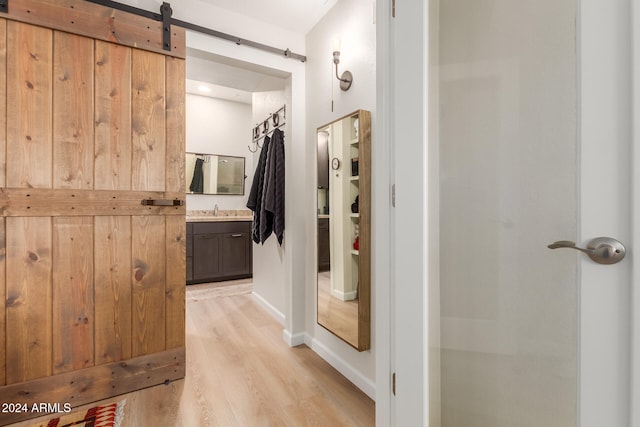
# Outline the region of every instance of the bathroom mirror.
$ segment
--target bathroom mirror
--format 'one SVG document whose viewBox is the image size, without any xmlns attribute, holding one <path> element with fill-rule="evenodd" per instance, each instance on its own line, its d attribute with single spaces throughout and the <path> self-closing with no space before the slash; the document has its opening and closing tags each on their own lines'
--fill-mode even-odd
<svg viewBox="0 0 640 427">
<path fill-rule="evenodd" d="M 245 173 L 245 157 L 239 157 L 196 153 L 186 153 L 186 188 L 188 194 L 227 195 L 244 195 Z"/>
<path fill-rule="evenodd" d="M 371 190 L 370 147 L 371 142 L 370 115 L 368 111 L 360 110 L 317 128 L 317 249 L 318 253 L 317 298 L 317 323 L 361 352 L 370 348 L 370 268 L 371 246 L 370 232 L 371 224 L 370 199 Z"/>
</svg>

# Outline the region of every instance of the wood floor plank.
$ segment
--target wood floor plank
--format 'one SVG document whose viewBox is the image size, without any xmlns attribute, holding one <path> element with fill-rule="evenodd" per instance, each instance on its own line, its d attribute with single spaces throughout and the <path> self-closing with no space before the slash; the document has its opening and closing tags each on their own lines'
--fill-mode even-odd
<svg viewBox="0 0 640 427">
<path fill-rule="evenodd" d="M 216 426 L 235 427 L 287 426 L 294 427 L 316 426 L 320 427 L 361 426 L 374 426 L 375 403 L 305 345 L 290 349 L 281 338 L 282 326 L 255 301 L 244 284 L 232 288 L 216 286 L 187 289 L 186 326 L 187 367 L 185 379 L 121 396 L 99 403 L 107 403 L 127 398 L 125 416 L 122 426 L 160 425 L 168 427 Z M 13 427 L 25 427 L 29 423 L 18 423 Z"/>
</svg>

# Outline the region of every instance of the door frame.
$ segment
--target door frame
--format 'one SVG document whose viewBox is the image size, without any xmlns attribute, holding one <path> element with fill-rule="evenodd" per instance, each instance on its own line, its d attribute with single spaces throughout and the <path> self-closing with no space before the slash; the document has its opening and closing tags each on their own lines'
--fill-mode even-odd
<svg viewBox="0 0 640 427">
<path fill-rule="evenodd" d="M 640 74 L 640 1 L 632 0 L 631 28 L 632 34 L 632 84 L 633 88 L 632 101 L 632 158 L 633 163 L 632 174 L 633 178 L 632 195 L 633 204 L 632 214 L 635 219 L 632 229 L 632 242 L 631 249 L 633 254 L 635 248 L 640 248 L 640 205 L 640 148 L 640 114 L 640 79 L 637 78 Z M 632 311 L 631 388 L 631 427 L 640 427 L 640 257 L 634 256 L 632 260 Z"/>
<path fill-rule="evenodd" d="M 631 157 L 632 119 L 631 28 L 630 9 L 632 2 L 622 0 L 606 2 L 595 0 L 581 0 L 579 4 L 578 45 L 578 125 L 580 178 L 579 182 L 578 239 L 582 243 L 597 236 L 611 236 L 623 241 L 626 246 L 631 247 L 632 213 L 630 200 L 632 172 Z M 580 257 L 579 273 L 579 420 L 580 426 L 629 425 L 632 407 L 630 403 L 631 337 L 631 294 L 633 253 L 628 253 L 629 259 L 609 268 Z M 593 173 L 594 166 L 607 171 L 606 177 Z M 619 212 L 605 207 L 622 205 L 623 209 Z"/>
<path fill-rule="evenodd" d="M 315 273 L 305 268 L 305 259 L 311 259 L 313 247 L 308 247 L 305 237 L 314 234 L 312 222 L 302 220 L 313 211 L 315 195 L 303 189 L 316 187 L 310 182 L 315 179 L 312 175 L 305 173 L 305 163 L 287 160 L 285 180 L 287 184 L 285 198 L 289 200 L 301 200 L 300 204 L 308 210 L 298 209 L 292 204 L 285 205 L 285 215 L 288 232 L 287 242 L 281 255 L 276 254 L 275 245 L 266 249 L 253 245 L 254 270 L 253 275 L 254 291 L 262 305 L 284 324 L 283 339 L 290 347 L 305 343 L 305 288 L 299 283 L 309 283 L 309 277 L 315 277 Z M 249 46 L 238 46 L 225 40 L 192 31 L 186 31 L 187 47 L 210 53 L 236 61 L 268 68 L 287 75 L 288 82 L 285 90 L 287 99 L 287 141 L 305 141 L 305 64 L 298 61 L 284 60 L 280 57 L 271 53 L 253 49 Z M 284 300 L 278 301 L 283 307 L 268 298 L 260 296 L 259 281 L 265 288 L 264 276 L 260 272 L 262 268 L 276 269 L 282 276 L 284 284 L 280 290 Z M 316 145 L 287 143 L 288 152 L 286 159 L 309 158 L 307 152 Z M 256 265 L 256 250 L 263 250 L 276 255 L 268 256 L 269 260 L 279 257 L 279 263 L 260 266 Z M 294 179 L 301 176 L 306 179 Z M 299 195 L 304 195 L 302 201 Z"/>
<path fill-rule="evenodd" d="M 640 259 L 634 257 L 633 248 L 640 245 L 640 226 L 631 222 L 640 215 L 640 170 L 630 165 L 618 168 L 620 159 L 631 158 L 635 165 L 640 165 L 640 150 L 632 150 L 640 141 L 640 115 L 623 113 L 640 110 L 640 85 L 634 83 L 633 74 L 640 71 L 640 6 L 640 0 L 617 1 L 609 11 L 610 20 L 602 19 L 602 3 L 597 0 L 580 0 L 579 5 L 579 64 L 583 65 L 579 77 L 579 111 L 578 132 L 582 147 L 579 153 L 582 164 L 605 161 L 618 172 L 609 176 L 607 185 L 598 184 L 601 190 L 596 198 L 591 193 L 591 169 L 581 166 L 580 211 L 600 210 L 602 205 L 632 198 L 627 209 L 616 216 L 613 222 L 579 214 L 579 238 L 581 242 L 600 235 L 611 235 L 625 241 L 629 250 L 626 262 L 612 268 L 592 264 L 589 260 L 580 260 L 581 278 L 580 315 L 601 310 L 602 298 L 611 288 L 602 288 L 601 283 L 624 283 L 614 294 L 604 300 L 611 304 L 630 301 L 620 315 L 607 317 L 594 337 L 581 316 L 579 345 L 581 356 L 579 360 L 580 372 L 593 372 L 604 364 L 627 367 L 615 372 L 613 382 L 604 374 L 589 380 L 580 375 L 578 394 L 580 401 L 579 414 L 580 426 L 603 425 L 597 416 L 604 404 L 619 416 L 615 421 L 607 419 L 607 424 L 640 427 L 640 292 L 633 292 L 629 285 L 640 280 Z M 428 55 L 429 9 L 418 4 L 399 4 L 394 19 L 390 0 L 377 0 L 378 78 L 378 108 L 381 113 L 377 132 L 392 146 L 387 156 L 389 160 L 389 185 L 397 184 L 398 203 L 396 207 L 375 206 L 383 220 L 374 227 L 374 233 L 387 233 L 392 251 L 383 250 L 374 255 L 374 265 L 378 265 L 384 256 L 389 256 L 389 270 L 378 267 L 376 274 L 378 281 L 389 278 L 389 290 L 377 288 L 377 341 L 380 347 L 377 357 L 377 396 L 376 413 L 377 425 L 395 425 L 399 417 L 429 425 L 429 364 L 435 361 L 429 357 L 429 298 L 430 270 L 427 263 L 416 264 L 410 271 L 400 271 L 399 260 L 416 257 L 415 250 L 424 255 L 423 261 L 431 260 L 437 250 L 429 246 L 430 231 L 435 231 L 427 202 L 431 194 L 428 184 L 428 84 L 429 78 Z M 398 175 L 406 161 L 406 155 L 413 149 L 414 156 L 424 159 L 422 170 L 414 170 L 412 194 L 426 198 L 410 205 L 401 201 L 404 178 Z M 605 158 L 585 148 L 587 144 L 602 147 L 602 129 L 615 125 L 624 127 L 622 139 L 629 143 Z M 403 277 L 412 283 L 411 294 L 421 307 L 422 312 L 410 320 L 392 308 Z M 412 342 L 409 347 L 400 347 L 399 353 L 410 349 L 421 357 L 408 369 L 398 364 L 396 329 L 411 329 Z M 621 344 L 624 353 L 621 358 L 611 354 L 587 354 L 601 338 Z M 422 381 L 407 382 L 399 375 L 395 398 L 391 392 L 391 373 L 403 368 L 420 376 Z M 617 96 L 599 111 L 588 111 L 583 105 L 592 96 L 613 94 Z M 407 115 L 415 115 L 416 105 L 420 110 L 422 126 L 415 126 L 412 134 L 401 127 L 398 120 Z M 421 245 L 407 245 L 402 231 L 408 221 L 417 228 L 413 236 L 422 240 Z M 602 80 L 602 73 L 612 72 L 605 67 L 618 60 L 620 77 L 627 83 L 619 87 L 620 79 Z M 605 381 L 611 402 L 594 402 L 600 379 Z M 393 103 L 402 87 L 413 87 L 412 102 Z M 409 56 L 420 72 L 399 76 L 395 70 L 405 70 Z M 597 120 L 588 119 L 593 114 L 607 114 L 607 108 L 614 112 L 623 111 L 622 116 L 611 114 Z M 608 38 L 602 37 L 604 24 L 614 29 Z M 633 177 L 635 185 L 620 183 L 624 176 Z M 598 43 L 591 45 L 590 33 Z M 597 133 L 592 127 L 597 125 L 601 127 Z M 377 155 L 385 154 L 380 148 Z"/>
</svg>

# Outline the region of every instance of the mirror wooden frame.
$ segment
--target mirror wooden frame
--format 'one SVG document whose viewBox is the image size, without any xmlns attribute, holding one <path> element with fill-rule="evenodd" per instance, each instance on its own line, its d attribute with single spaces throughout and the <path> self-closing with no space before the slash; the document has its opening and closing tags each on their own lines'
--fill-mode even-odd
<svg viewBox="0 0 640 427">
<path fill-rule="evenodd" d="M 371 324 L 370 320 L 371 268 L 371 118 L 369 110 L 359 110 L 318 127 L 317 178 L 318 198 L 317 213 L 317 292 L 316 317 L 317 323 L 359 351 L 370 350 Z M 341 289 L 335 289 L 339 277 L 343 277 Z M 330 192 L 331 183 L 342 188 Z M 348 281 L 352 282 L 348 286 L 343 283 Z M 357 311 L 354 306 L 357 301 Z"/>
</svg>

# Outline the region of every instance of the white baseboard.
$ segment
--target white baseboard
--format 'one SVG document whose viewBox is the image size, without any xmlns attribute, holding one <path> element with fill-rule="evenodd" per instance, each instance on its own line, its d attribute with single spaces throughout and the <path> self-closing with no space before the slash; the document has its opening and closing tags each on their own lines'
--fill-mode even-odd
<svg viewBox="0 0 640 427">
<path fill-rule="evenodd" d="M 368 396 L 375 401 L 375 384 L 369 379 L 364 376 L 318 340 L 313 338 L 308 334 L 303 332 L 292 334 L 287 329 L 283 329 L 282 338 L 291 347 L 305 344 L 348 379 Z M 267 310 L 281 325 L 285 326 L 285 316 L 259 294 L 252 292 L 257 302 Z"/>
<path fill-rule="evenodd" d="M 284 329 L 282 335 L 283 339 L 290 347 L 294 347 L 306 343 L 306 333 L 302 332 L 302 333 L 291 334 L 287 329 Z"/>
<path fill-rule="evenodd" d="M 331 289 L 331 295 L 337 298 L 342 301 L 349 301 L 353 300 L 357 298 L 357 291 L 353 291 L 343 292 L 339 290 L 335 289 Z"/>
<path fill-rule="evenodd" d="M 266 309 L 281 325 L 285 326 L 285 315 L 278 310 L 259 294 L 253 291 L 252 294 L 258 303 Z"/>
<path fill-rule="evenodd" d="M 359 372 L 323 344 L 316 339 L 306 335 L 306 344 L 315 352 L 332 366 L 373 400 L 375 401 L 376 389 L 375 384 L 369 379 L 365 377 Z"/>
</svg>

